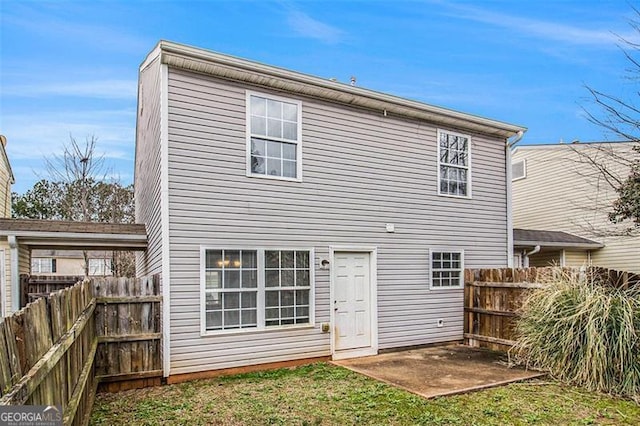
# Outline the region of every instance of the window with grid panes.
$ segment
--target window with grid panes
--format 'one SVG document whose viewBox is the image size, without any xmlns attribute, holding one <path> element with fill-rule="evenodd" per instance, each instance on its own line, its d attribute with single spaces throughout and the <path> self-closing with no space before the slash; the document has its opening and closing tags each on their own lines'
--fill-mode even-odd
<svg viewBox="0 0 640 426">
<path fill-rule="evenodd" d="M 463 253 L 460 251 L 431 251 L 431 288 L 442 288 L 461 287 L 463 284 Z"/>
<path fill-rule="evenodd" d="M 300 154 L 299 110 L 300 106 L 299 102 L 281 100 L 252 94 L 249 98 L 249 109 L 248 114 L 250 137 L 250 158 L 249 167 L 250 175 L 257 176 L 277 177 L 288 179 L 297 179 Z"/>
<path fill-rule="evenodd" d="M 257 266 L 257 252 L 253 250 L 205 250 L 205 302 L 206 330 L 223 330 L 253 328 L 257 327 L 257 295 L 258 291 Z"/>
<path fill-rule="evenodd" d="M 438 188 L 439 194 L 453 195 L 455 196 L 466 197 L 470 195 L 470 140 L 469 136 L 461 135 L 438 130 L 438 155 L 439 179 Z"/>
<path fill-rule="evenodd" d="M 309 295 L 311 286 L 310 279 L 309 251 L 302 251 L 270 250 L 265 252 L 265 326 L 271 326 L 309 323 Z"/>
</svg>

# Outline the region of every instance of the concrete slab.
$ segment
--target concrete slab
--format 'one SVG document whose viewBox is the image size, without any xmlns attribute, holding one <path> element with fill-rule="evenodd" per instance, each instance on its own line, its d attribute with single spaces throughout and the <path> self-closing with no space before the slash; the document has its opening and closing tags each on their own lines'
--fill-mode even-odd
<svg viewBox="0 0 640 426">
<path fill-rule="evenodd" d="M 374 356 L 335 361 L 333 363 L 373 378 L 404 389 L 427 398 L 468 392 L 542 376 L 544 374 L 519 368 L 508 368 L 506 355 L 486 350 L 460 345 L 448 345 L 388 353 Z"/>
</svg>

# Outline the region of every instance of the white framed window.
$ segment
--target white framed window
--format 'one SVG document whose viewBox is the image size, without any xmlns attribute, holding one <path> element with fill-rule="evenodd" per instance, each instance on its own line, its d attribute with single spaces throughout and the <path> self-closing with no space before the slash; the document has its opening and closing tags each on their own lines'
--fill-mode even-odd
<svg viewBox="0 0 640 426">
<path fill-rule="evenodd" d="M 302 180 L 301 113 L 301 102 L 294 100 L 259 93 L 247 92 L 247 176 L 299 181 Z"/>
<path fill-rule="evenodd" d="M 464 252 L 461 250 L 430 250 L 431 282 L 431 289 L 452 288 L 460 288 L 464 286 Z"/>
<path fill-rule="evenodd" d="M 45 274 L 56 273 L 56 259 L 52 258 L 31 258 L 31 274 Z"/>
<path fill-rule="evenodd" d="M 227 332 L 276 329 L 285 326 L 308 326 L 313 324 L 313 270 L 312 266 L 313 250 L 309 249 L 224 249 L 202 247 L 201 252 L 201 322 L 202 334 L 217 334 Z"/>
<path fill-rule="evenodd" d="M 458 197 L 471 198 L 471 154 L 470 150 L 471 140 L 470 136 L 446 131 L 442 130 L 438 130 L 437 134 L 438 140 L 437 148 L 438 160 L 438 194 Z"/>
<path fill-rule="evenodd" d="M 88 272 L 89 276 L 101 276 L 112 275 L 112 270 L 111 265 L 112 267 L 111 259 L 105 258 L 92 258 L 88 260 Z"/>
<path fill-rule="evenodd" d="M 266 250 L 265 255 L 265 326 L 296 324 L 308 324 L 310 316 L 310 299 L 311 281 L 309 251 L 275 250 Z"/>
<path fill-rule="evenodd" d="M 512 163 L 512 181 L 514 181 L 526 178 L 526 160 L 524 159 L 522 160 L 516 161 Z"/>
</svg>

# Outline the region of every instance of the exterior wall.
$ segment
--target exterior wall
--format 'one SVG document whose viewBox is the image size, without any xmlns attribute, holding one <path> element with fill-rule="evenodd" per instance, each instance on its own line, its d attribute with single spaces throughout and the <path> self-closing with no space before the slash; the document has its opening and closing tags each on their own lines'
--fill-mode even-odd
<svg viewBox="0 0 640 426">
<path fill-rule="evenodd" d="M 610 143 L 606 144 L 566 144 L 546 146 L 519 146 L 513 155 L 513 161 L 526 160 L 526 178 L 513 181 L 513 220 L 515 228 L 562 231 L 603 243 L 606 247 L 591 252 L 592 265 L 640 273 L 640 238 L 611 236 L 620 232 L 620 227 L 613 224 L 607 219 L 607 214 L 611 209 L 612 203 L 617 197 L 615 191 L 606 182 L 594 167 L 588 164 L 579 153 L 587 154 L 606 164 L 612 172 L 623 178 L 628 174 L 628 168 L 615 157 L 627 158 L 633 146 L 631 143 Z"/>
<path fill-rule="evenodd" d="M 329 271 L 317 268 L 320 260 L 329 256 L 329 246 L 377 246 L 377 274 L 379 349 L 463 339 L 463 289 L 429 290 L 429 248 L 465 249 L 465 267 L 502 267 L 507 265 L 507 225 L 504 141 L 472 134 L 472 200 L 437 196 L 436 127 L 424 122 L 406 120 L 295 96 L 279 95 L 302 101 L 303 183 L 246 177 L 245 88 L 211 77 L 169 69 L 169 168 L 170 314 L 171 374 L 175 374 L 326 355 L 330 354 L 330 334 L 321 333 L 320 324 L 330 320 Z M 200 254 L 201 246 L 221 247 L 306 247 L 315 249 L 315 327 L 200 337 Z M 385 233 L 385 223 L 395 223 L 395 233 Z M 437 329 L 437 319 L 444 319 L 444 327 Z"/>
<path fill-rule="evenodd" d="M 0 217 L 7 218 L 11 217 L 11 180 L 12 180 L 10 171 L 8 167 L 9 165 L 3 160 L 6 158 L 6 154 L 0 153 Z M 5 149 L 4 146 L 0 146 L 1 151 Z"/>
<path fill-rule="evenodd" d="M 138 276 L 142 276 L 160 273 L 162 268 L 161 201 L 161 159 L 160 136 L 161 129 L 160 104 L 160 69 L 159 60 L 157 59 L 140 72 L 138 100 L 138 108 L 136 144 L 135 178 L 136 222 L 145 224 L 148 237 L 148 251 L 137 253 L 136 262 L 136 272 Z"/>
<path fill-rule="evenodd" d="M 566 250 L 565 253 L 565 267 L 577 267 L 588 266 L 590 265 L 589 256 L 589 252 L 584 250 L 580 251 Z"/>
<path fill-rule="evenodd" d="M 555 250 L 553 251 L 542 251 L 536 254 L 529 256 L 529 267 L 539 267 L 560 266 L 562 254 L 560 250 Z"/>
</svg>

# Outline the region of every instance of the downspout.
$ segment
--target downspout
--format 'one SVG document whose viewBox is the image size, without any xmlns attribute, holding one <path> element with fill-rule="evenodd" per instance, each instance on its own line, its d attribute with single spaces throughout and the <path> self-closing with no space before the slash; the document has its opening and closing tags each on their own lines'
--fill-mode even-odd
<svg viewBox="0 0 640 426">
<path fill-rule="evenodd" d="M 507 140 L 505 146 L 506 153 L 505 157 L 506 175 L 506 197 L 507 219 L 507 260 L 508 267 L 513 268 L 514 263 L 513 248 L 513 219 L 512 196 L 512 178 L 511 155 L 512 148 L 521 140 L 524 135 L 524 131 L 519 130 L 512 141 Z"/>
<path fill-rule="evenodd" d="M 11 311 L 5 313 L 9 314 L 20 310 L 20 302 L 21 298 L 20 289 L 19 260 L 19 248 L 16 236 L 14 235 L 8 235 L 8 242 L 10 249 L 10 262 L 11 290 Z"/>
<path fill-rule="evenodd" d="M 524 267 L 529 267 L 529 256 L 536 254 L 541 251 L 541 247 L 540 245 L 536 245 L 533 250 L 532 250 L 529 252 L 524 251 L 523 266 Z"/>
</svg>

